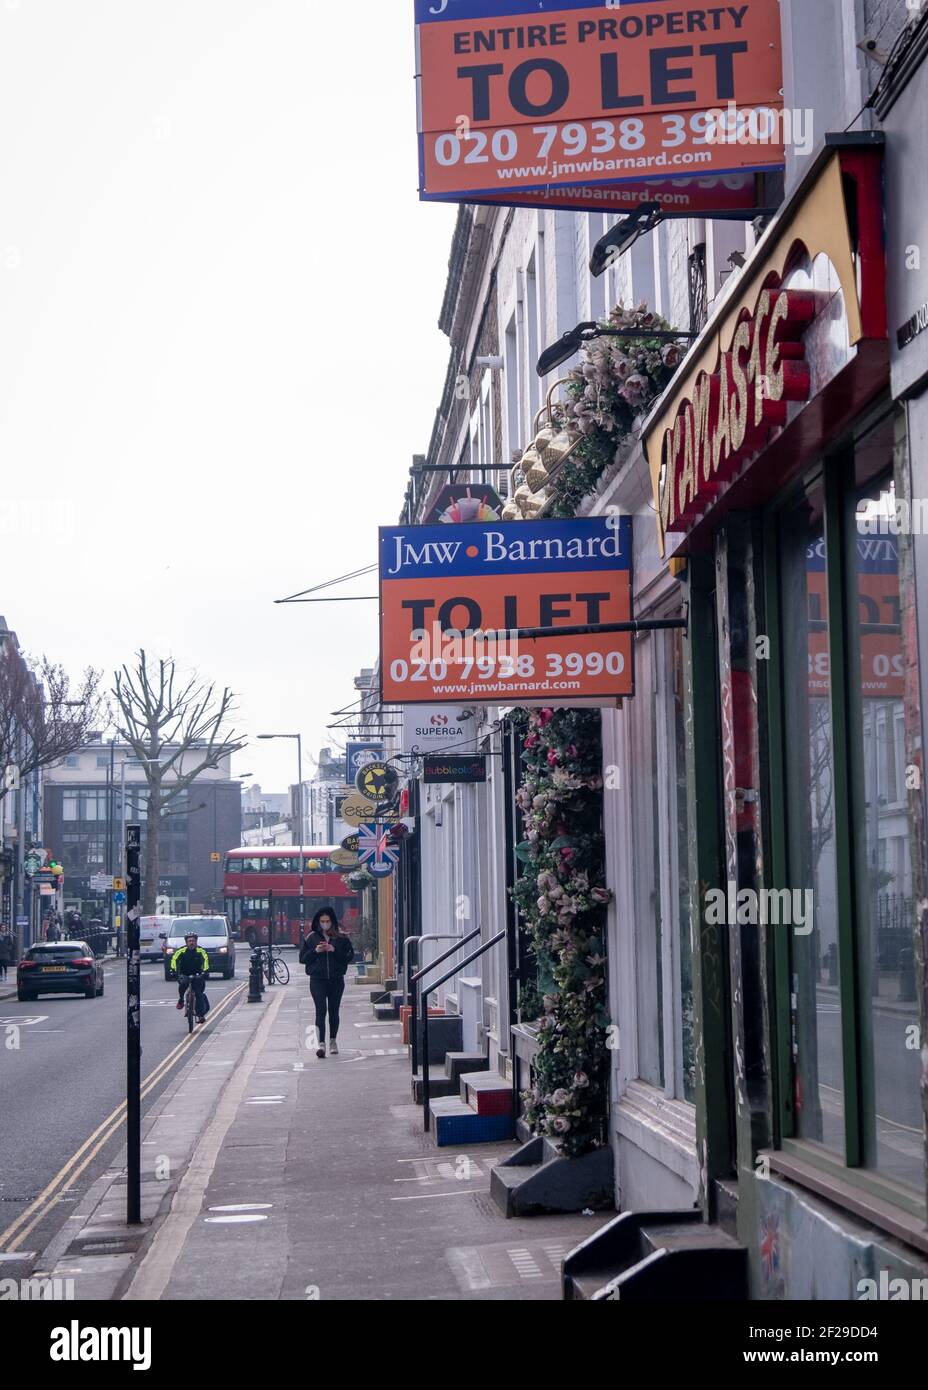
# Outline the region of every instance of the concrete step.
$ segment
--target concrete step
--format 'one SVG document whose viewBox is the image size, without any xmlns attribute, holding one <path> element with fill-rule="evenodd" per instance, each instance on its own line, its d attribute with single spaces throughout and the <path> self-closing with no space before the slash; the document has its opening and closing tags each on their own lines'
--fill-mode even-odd
<svg viewBox="0 0 928 1390">
<path fill-rule="evenodd" d="M 747 1251 L 721 1227 L 705 1224 L 698 1209 L 674 1212 L 623 1212 L 564 1257 L 563 1272 L 564 1298 L 573 1301 L 603 1301 L 660 1302 L 682 1298 L 686 1301 L 728 1300 L 743 1301 L 747 1296 Z"/>
<path fill-rule="evenodd" d="M 398 1020 L 399 1016 L 398 1006 L 388 1003 L 386 1004 L 379 1004 L 374 1006 L 374 1016 L 377 1022 L 384 1022 L 390 1020 Z"/>
<path fill-rule="evenodd" d="M 440 1072 L 444 1066 L 446 1053 L 461 1050 L 463 1042 L 463 1021 L 460 1016 L 444 1014 L 440 1016 L 429 1016 L 429 1061 Z M 417 1040 L 417 1064 L 421 1063 L 423 1052 L 423 1032 L 420 1019 Z"/>
<path fill-rule="evenodd" d="M 469 1105 L 480 1115 L 512 1115 L 513 1110 L 511 1085 L 492 1072 L 477 1071 L 460 1075 L 460 1095 L 462 1100 Z"/>
<path fill-rule="evenodd" d="M 481 1116 L 458 1098 L 450 1097 L 431 1102 L 432 1132 L 438 1147 L 475 1143 L 499 1142 L 512 1137 L 512 1117 L 507 1115 Z"/>
<path fill-rule="evenodd" d="M 450 1096 L 458 1097 L 458 1082 L 443 1075 L 440 1070 L 432 1069 L 430 1073 L 430 1098 L 435 1099 Z M 414 1104 L 423 1105 L 423 1080 L 421 1072 L 417 1072 L 412 1075 L 412 1091 Z"/>
<path fill-rule="evenodd" d="M 463 1052 L 448 1052 L 445 1058 L 445 1076 L 457 1081 L 464 1072 L 470 1073 L 489 1070 L 489 1058 L 484 1054 L 470 1054 Z"/>
<path fill-rule="evenodd" d="M 491 1170 L 491 1196 L 505 1216 L 512 1217 L 574 1212 L 590 1209 L 597 1211 L 612 1210 L 614 1205 L 614 1179 L 612 1150 L 608 1146 L 573 1159 L 562 1156 L 550 1140 L 536 1137 Z"/>
<path fill-rule="evenodd" d="M 375 1004 L 387 1002 L 389 996 L 389 992 L 383 988 L 379 987 L 370 990 L 370 1003 Z"/>
</svg>

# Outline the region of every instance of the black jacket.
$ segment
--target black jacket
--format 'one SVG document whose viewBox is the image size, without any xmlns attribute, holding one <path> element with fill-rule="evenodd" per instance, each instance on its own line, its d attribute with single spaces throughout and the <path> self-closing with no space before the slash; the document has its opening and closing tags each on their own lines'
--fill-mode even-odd
<svg viewBox="0 0 928 1390">
<path fill-rule="evenodd" d="M 333 979 L 344 978 L 348 968 L 355 956 L 353 945 L 349 937 L 341 932 L 332 943 L 335 948 L 334 952 L 317 952 L 317 946 L 330 939 L 314 929 L 304 941 L 300 951 L 300 960 L 305 966 L 307 976 L 324 979 Z"/>
</svg>

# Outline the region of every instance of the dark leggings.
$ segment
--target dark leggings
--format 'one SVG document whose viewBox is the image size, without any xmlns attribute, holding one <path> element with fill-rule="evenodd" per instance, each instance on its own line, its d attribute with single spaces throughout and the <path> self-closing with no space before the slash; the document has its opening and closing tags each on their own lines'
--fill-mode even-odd
<svg viewBox="0 0 928 1390">
<path fill-rule="evenodd" d="M 344 978 L 328 979 L 311 976 L 310 981 L 310 990 L 315 1006 L 315 1021 L 320 1044 L 324 1043 L 326 1038 L 326 1015 L 328 1009 L 329 1039 L 334 1041 L 337 1037 L 340 1019 L 339 1008 L 345 986 Z"/>
</svg>

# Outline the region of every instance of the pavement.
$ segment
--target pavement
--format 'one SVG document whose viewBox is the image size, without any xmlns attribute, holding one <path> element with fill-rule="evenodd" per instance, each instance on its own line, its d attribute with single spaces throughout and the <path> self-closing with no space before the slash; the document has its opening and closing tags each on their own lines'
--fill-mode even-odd
<svg viewBox="0 0 928 1390">
<path fill-rule="evenodd" d="M 305 976 L 267 990 L 262 1005 L 239 1004 L 207 1030 L 209 1037 L 143 1118 L 142 1179 L 143 1227 L 125 1226 L 125 1153 L 117 1154 L 44 1253 L 37 1273 L 71 1281 L 74 1299 L 179 1300 L 560 1300 L 560 1259 L 608 1219 L 608 1214 L 505 1219 L 489 1198 L 489 1168 L 517 1147 L 505 1143 L 438 1149 L 422 1129 L 422 1110 L 411 1103 L 409 1062 L 398 1024 L 373 1022 L 368 985 L 348 982 L 342 1010 L 339 1056 L 318 1060 L 308 1046 L 313 1014 Z"/>
</svg>

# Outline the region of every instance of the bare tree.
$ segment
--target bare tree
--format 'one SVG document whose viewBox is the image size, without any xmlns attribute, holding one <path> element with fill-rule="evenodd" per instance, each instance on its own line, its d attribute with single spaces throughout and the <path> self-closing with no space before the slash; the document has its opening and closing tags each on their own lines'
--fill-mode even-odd
<svg viewBox="0 0 928 1390">
<path fill-rule="evenodd" d="M 98 728 L 105 709 L 104 698 L 100 688 L 102 674 L 89 667 L 74 685 L 64 669 L 44 657 L 39 661 L 29 659 L 20 652 L 11 633 L 4 633 L 0 639 L 0 771 L 11 766 L 18 768 L 21 781 L 38 770 L 54 765 L 83 746 L 92 731 Z M 0 787 L 0 801 L 7 795 L 5 781 Z"/>
<path fill-rule="evenodd" d="M 197 675 L 179 676 L 173 659 L 150 661 L 142 649 L 131 670 L 126 666 L 115 674 L 116 728 L 141 763 L 148 787 L 146 858 L 142 909 L 147 915 L 155 912 L 160 871 L 160 833 L 164 818 L 183 813 L 189 788 L 204 771 L 217 768 L 223 759 L 244 747 L 246 741 L 225 725 L 235 710 L 234 696 L 227 687 L 219 694 L 214 684 L 205 684 Z"/>
</svg>

